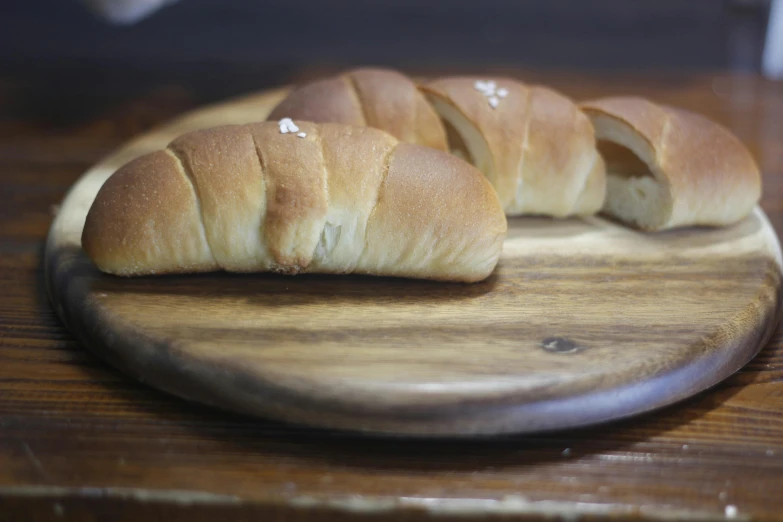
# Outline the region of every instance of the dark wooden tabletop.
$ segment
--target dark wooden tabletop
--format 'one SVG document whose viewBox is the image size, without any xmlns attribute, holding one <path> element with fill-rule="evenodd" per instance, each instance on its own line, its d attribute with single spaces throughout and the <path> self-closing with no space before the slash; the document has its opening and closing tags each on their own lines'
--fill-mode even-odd
<svg viewBox="0 0 783 522">
<path fill-rule="evenodd" d="M 48 301 L 42 281 L 42 247 L 51 219 L 66 191 L 90 165 L 133 136 L 190 109 L 253 88 L 312 77 L 323 72 L 314 70 L 269 79 L 262 72 L 214 85 L 195 82 L 195 75 L 140 75 L 104 72 L 99 85 L 74 85 L 73 77 L 84 78 L 84 70 L 44 74 L 6 70 L 0 77 L 0 497 L 0 520 L 196 520 L 402 520 L 479 517 L 485 513 L 534 519 L 558 514 L 564 518 L 707 519 L 730 517 L 783 521 L 783 339 L 779 332 L 749 365 L 715 388 L 662 411 L 589 429 L 478 441 L 423 441 L 373 438 L 304 429 L 232 415 L 189 404 L 130 380 L 89 354 L 62 325 Z M 571 74 L 501 71 L 529 81 L 543 82 L 577 98 L 620 93 L 638 94 L 701 112 L 732 128 L 749 146 L 764 171 L 763 207 L 779 234 L 783 229 L 783 86 L 752 75 Z"/>
</svg>

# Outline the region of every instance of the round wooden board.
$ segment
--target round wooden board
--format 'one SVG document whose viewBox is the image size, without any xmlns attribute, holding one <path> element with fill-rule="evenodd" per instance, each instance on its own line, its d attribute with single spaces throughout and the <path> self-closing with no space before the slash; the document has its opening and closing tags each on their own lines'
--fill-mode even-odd
<svg viewBox="0 0 783 522">
<path fill-rule="evenodd" d="M 135 156 L 160 148 L 185 131 L 221 124 L 260 121 L 285 94 L 279 89 L 203 109 L 138 138 L 93 168 L 72 188 L 53 224 L 46 247 L 46 277 L 51 300 L 68 327 L 91 351 L 139 380 L 182 397 L 232 410 L 316 426 L 395 434 L 464 435 L 528 432 L 585 425 L 651 410 L 692 395 L 724 379 L 747 363 L 770 336 L 780 311 L 781 255 L 777 237 L 760 208 L 738 225 L 723 229 L 693 229 L 655 234 L 640 233 L 598 218 L 558 221 L 539 218 L 511 219 L 503 254 L 495 274 L 482 283 L 467 285 L 353 276 L 300 276 L 215 274 L 125 279 L 102 275 L 81 250 L 80 238 L 85 216 L 100 186 L 115 169 Z"/>
</svg>

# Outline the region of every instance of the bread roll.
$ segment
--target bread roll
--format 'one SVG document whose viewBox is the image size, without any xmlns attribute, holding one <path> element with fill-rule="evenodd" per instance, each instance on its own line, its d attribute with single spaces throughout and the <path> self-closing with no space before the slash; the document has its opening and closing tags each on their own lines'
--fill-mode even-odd
<svg viewBox="0 0 783 522">
<path fill-rule="evenodd" d="M 644 230 L 660 230 L 693 225 L 723 226 L 732 224 L 747 216 L 760 199 L 761 183 L 759 171 L 752 156 L 742 143 L 725 128 L 695 113 L 662 105 L 637 97 L 611 97 L 582 103 L 581 107 L 592 120 L 608 170 L 608 186 L 604 212 L 628 224 Z"/>
<path fill-rule="evenodd" d="M 595 214 L 602 207 L 606 184 L 604 163 L 596 150 L 593 130 L 589 121 L 571 100 L 549 89 L 525 85 L 511 79 L 485 79 L 458 77 L 443 78 L 419 87 L 419 93 L 412 81 L 400 73 L 384 69 L 356 69 L 337 77 L 314 82 L 297 89 L 274 109 L 269 119 L 288 117 L 317 122 L 332 122 L 380 128 L 405 141 L 450 151 L 477 166 L 488 178 L 496 190 L 507 215 L 537 214 L 560 217 Z M 476 86 L 494 84 L 491 93 Z"/>
<path fill-rule="evenodd" d="M 145 155 L 121 167 L 102 186 L 88 213 L 82 236 L 84 250 L 103 272 L 125 276 L 222 270 L 237 272 L 273 271 L 289 274 L 305 272 L 332 273 L 356 273 L 470 282 L 487 278 L 498 261 L 506 231 L 506 221 L 494 190 L 478 170 L 448 153 L 401 142 L 385 132 L 369 128 L 299 122 L 295 132 L 285 132 L 279 123 L 266 123 L 218 127 L 186 134 L 173 141 L 166 149 Z"/>
<path fill-rule="evenodd" d="M 505 78 L 482 79 L 470 77 L 450 77 L 436 80 L 421 87 L 430 102 L 446 124 L 451 151 L 464 156 L 484 173 L 496 190 L 507 215 L 537 214 L 559 217 L 594 214 L 601 208 L 605 192 L 605 167 L 596 147 L 593 129 L 588 119 L 570 99 L 547 88 L 527 85 Z"/>
<path fill-rule="evenodd" d="M 331 122 L 349 125 L 374 127 L 386 131 L 401 141 L 430 147 L 440 150 L 447 150 L 445 132 L 440 120 L 412 80 L 396 71 L 376 68 L 363 68 L 350 71 L 338 76 L 307 84 L 295 90 L 270 113 L 268 120 L 277 121 L 284 117 L 319 123 Z"/>
</svg>

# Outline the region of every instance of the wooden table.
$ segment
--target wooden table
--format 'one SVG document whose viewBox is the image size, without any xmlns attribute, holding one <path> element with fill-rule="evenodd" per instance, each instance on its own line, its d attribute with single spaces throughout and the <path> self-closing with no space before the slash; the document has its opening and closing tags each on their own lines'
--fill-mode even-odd
<svg viewBox="0 0 783 522">
<path fill-rule="evenodd" d="M 559 514 L 563 518 L 708 519 L 730 517 L 783 521 L 783 341 L 779 331 L 753 362 L 718 387 L 662 411 L 585 430 L 477 441 L 420 441 L 371 438 L 304 429 L 245 418 L 186 403 L 128 379 L 86 352 L 64 328 L 49 305 L 42 282 L 41 251 L 52 213 L 68 188 L 90 165 L 129 138 L 188 109 L 237 92 L 237 87 L 203 79 L 194 82 L 163 74 L 143 82 L 130 73 L 106 75 L 100 91 L 61 79 L 19 72 L 0 75 L 0 431 L 0 519 L 29 520 L 251 520 L 377 520 L 474 519 L 487 514 L 531 520 Z M 549 84 L 578 99 L 613 93 L 636 93 L 699 111 L 731 127 L 750 147 L 765 173 L 763 206 L 779 234 L 783 229 L 783 86 L 754 76 L 576 75 L 514 72 L 517 77 Z M 281 77 L 280 82 L 321 74 L 309 69 L 305 75 Z"/>
</svg>

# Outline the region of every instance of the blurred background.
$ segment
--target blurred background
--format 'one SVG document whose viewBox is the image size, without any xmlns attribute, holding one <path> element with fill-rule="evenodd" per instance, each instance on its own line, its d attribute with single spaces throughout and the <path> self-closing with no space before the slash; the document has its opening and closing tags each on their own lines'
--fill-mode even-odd
<svg viewBox="0 0 783 522">
<path fill-rule="evenodd" d="M 12 87 L 25 90 L 27 103 L 39 104 L 49 118 L 73 118 L 88 105 L 92 111 L 153 85 L 183 86 L 197 104 L 285 83 L 303 80 L 355 65 L 387 65 L 413 73 L 472 71 L 588 71 L 601 74 L 640 71 L 650 75 L 684 71 L 764 73 L 765 47 L 770 48 L 770 11 L 776 0 L 348 0 L 5 0 L 0 3 L 0 67 L 7 77 L 24 78 L 24 84 Z M 779 52 L 766 62 L 782 62 Z"/>
<path fill-rule="evenodd" d="M 556 68 L 619 69 L 660 67 L 671 68 L 735 68 L 751 70 L 759 68 L 771 0 L 273 0 L 14 0 L 1 2 L 0 17 L 5 27 L 0 34 L 0 51 L 4 60 L 49 62 L 59 60 L 98 65 L 122 62 L 127 66 L 145 67 L 192 63 L 209 66 L 266 68 L 315 63 L 347 65 L 371 62 L 400 66 L 458 65 L 480 61 L 488 64 Z"/>
</svg>

